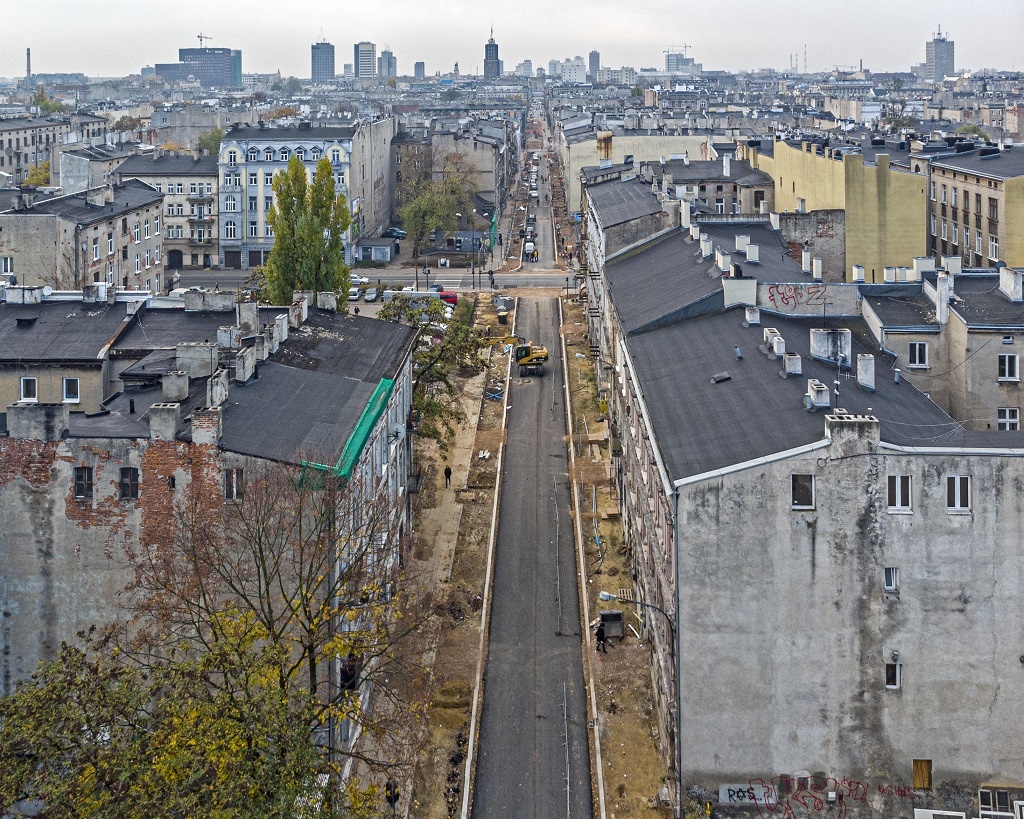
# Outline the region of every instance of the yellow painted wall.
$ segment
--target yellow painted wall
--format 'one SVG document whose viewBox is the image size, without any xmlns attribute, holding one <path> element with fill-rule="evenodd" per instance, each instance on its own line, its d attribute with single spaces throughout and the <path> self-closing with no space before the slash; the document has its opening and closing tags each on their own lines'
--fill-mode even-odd
<svg viewBox="0 0 1024 819">
<path fill-rule="evenodd" d="M 1024 177 L 1018 176 L 1005 180 L 1004 185 L 1005 189 L 1004 202 L 1004 215 L 1002 221 L 1004 236 L 1002 254 L 1003 259 L 1011 267 L 1024 267 Z"/>
<path fill-rule="evenodd" d="M 892 170 L 887 156 L 878 154 L 877 165 L 865 165 L 861 155 L 847 155 L 840 161 L 777 141 L 774 146 L 774 157 L 750 153 L 748 157 L 756 167 L 772 176 L 776 185 L 775 208 L 777 212 L 796 211 L 801 197 L 807 211 L 830 209 L 845 209 L 845 227 L 846 280 L 851 280 L 853 264 L 864 264 L 866 281 L 882 281 L 885 266 L 910 266 L 914 257 L 926 255 L 926 180 L 924 176 Z M 1024 190 L 1022 190 L 1020 208 L 1019 213 L 1024 213 Z"/>
<path fill-rule="evenodd" d="M 848 155 L 843 158 L 846 193 L 846 259 L 848 268 L 855 264 L 864 264 L 866 281 L 882 282 L 885 266 L 911 266 L 914 257 L 927 255 L 925 231 L 927 215 L 926 176 L 891 170 L 888 155 L 878 154 L 875 165 L 864 165 L 861 155 Z M 846 275 L 849 280 L 852 271 L 848 269 Z"/>
</svg>

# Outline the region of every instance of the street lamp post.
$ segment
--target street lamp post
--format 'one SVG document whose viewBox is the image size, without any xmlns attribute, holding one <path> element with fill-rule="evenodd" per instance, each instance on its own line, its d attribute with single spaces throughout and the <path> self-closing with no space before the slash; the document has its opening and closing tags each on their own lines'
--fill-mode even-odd
<svg viewBox="0 0 1024 819">
<path fill-rule="evenodd" d="M 601 601 L 617 601 L 623 603 L 639 605 L 657 611 L 668 621 L 672 638 L 673 668 L 673 674 L 675 685 L 676 711 L 675 717 L 676 725 L 673 733 L 675 740 L 675 757 L 674 762 L 676 769 L 676 803 L 675 808 L 676 816 L 681 816 L 682 776 L 682 755 L 680 738 L 681 724 L 681 707 L 678 656 L 679 637 L 675 619 L 659 606 L 639 600 L 619 596 L 603 590 L 598 593 Z"/>
</svg>

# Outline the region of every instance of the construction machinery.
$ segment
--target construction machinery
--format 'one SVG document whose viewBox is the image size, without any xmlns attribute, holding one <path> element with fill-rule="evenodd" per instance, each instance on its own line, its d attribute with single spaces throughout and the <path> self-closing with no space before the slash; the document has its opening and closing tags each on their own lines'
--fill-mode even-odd
<svg viewBox="0 0 1024 819">
<path fill-rule="evenodd" d="M 534 375 L 543 375 L 543 364 L 548 361 L 549 357 L 547 348 L 522 340 L 514 346 L 513 351 L 514 358 L 519 367 L 519 376 Z"/>
</svg>

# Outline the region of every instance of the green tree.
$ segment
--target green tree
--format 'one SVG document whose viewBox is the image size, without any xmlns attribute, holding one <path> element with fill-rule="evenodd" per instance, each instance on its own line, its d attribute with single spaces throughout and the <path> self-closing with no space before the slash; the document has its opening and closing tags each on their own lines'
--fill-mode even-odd
<svg viewBox="0 0 1024 819">
<path fill-rule="evenodd" d="M 196 142 L 197 149 L 204 151 L 210 156 L 215 157 L 219 155 L 219 149 L 222 141 L 225 135 L 225 130 L 216 125 L 214 128 L 201 133 Z"/>
<path fill-rule="evenodd" d="M 960 126 L 956 130 L 954 134 L 968 136 L 973 136 L 983 140 L 987 141 L 988 137 L 984 130 L 978 125 L 974 123 L 969 123 Z"/>
<path fill-rule="evenodd" d="M 445 303 L 438 299 L 430 299 L 425 304 L 411 301 L 408 297 L 396 295 L 382 307 L 377 316 L 384 320 L 405 320 L 425 327 L 425 331 L 436 336 L 439 343 L 417 346 L 414 356 L 413 406 L 419 418 L 417 433 L 420 437 L 435 441 L 442 452 L 446 452 L 455 435 L 456 427 L 466 420 L 460 402 L 462 391 L 456 377 L 461 371 L 478 368 L 483 363 L 480 354 L 482 342 L 472 327 L 473 303 L 465 297 L 456 306 L 445 330 L 439 330 L 444 321 Z"/>
<path fill-rule="evenodd" d="M 467 214 L 471 208 L 471 199 L 475 189 L 475 171 L 469 167 L 463 154 L 453 152 L 435 156 L 435 167 L 430 175 L 423 173 L 404 178 L 398 201 L 405 201 L 399 208 L 399 217 L 412 242 L 414 259 L 418 255 L 429 235 L 438 228 L 447 232 L 454 230 L 458 223 L 458 213 Z"/>
<path fill-rule="evenodd" d="M 342 291 L 348 289 L 349 271 L 344 262 L 343 240 L 350 223 L 349 209 L 344 194 L 336 194 L 331 163 L 325 157 L 318 162 L 311 183 L 302 161 L 293 156 L 285 171 L 274 176 L 274 203 L 268 215 L 268 223 L 273 229 L 275 241 L 265 267 L 269 299 L 276 304 L 291 303 L 293 290 Z"/>
<path fill-rule="evenodd" d="M 446 101 L 452 101 L 456 100 L 459 96 L 459 91 L 453 86 L 446 89 L 442 94 L 442 98 Z"/>
<path fill-rule="evenodd" d="M 397 81 L 395 77 L 389 77 L 385 85 L 390 89 L 395 89 L 397 86 Z"/>
<path fill-rule="evenodd" d="M 643 91 L 641 87 L 637 86 L 631 90 L 631 97 L 643 97 Z"/>
<path fill-rule="evenodd" d="M 32 168 L 25 180 L 25 184 L 33 186 L 42 187 L 50 185 L 50 160 L 48 160 L 36 167 Z"/>
<path fill-rule="evenodd" d="M 301 83 L 297 78 L 291 77 L 287 81 L 284 87 L 285 94 L 294 95 L 302 92 L 302 87 Z"/>
</svg>

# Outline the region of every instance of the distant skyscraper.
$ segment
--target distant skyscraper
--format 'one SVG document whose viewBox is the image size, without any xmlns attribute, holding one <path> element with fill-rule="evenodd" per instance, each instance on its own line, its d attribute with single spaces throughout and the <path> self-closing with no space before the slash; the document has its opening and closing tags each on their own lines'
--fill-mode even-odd
<svg viewBox="0 0 1024 819">
<path fill-rule="evenodd" d="M 182 81 L 191 76 L 205 87 L 232 88 L 242 87 L 241 70 L 241 51 L 224 48 L 202 47 L 204 48 L 179 48 L 179 64 L 157 64 L 155 70 L 166 81 Z"/>
<path fill-rule="evenodd" d="M 414 79 L 421 81 L 425 79 L 425 62 L 419 61 L 414 63 Z"/>
<path fill-rule="evenodd" d="M 493 27 L 490 38 L 485 45 L 484 79 L 494 79 L 499 77 L 501 72 L 498 46 L 493 37 Z"/>
<path fill-rule="evenodd" d="M 325 41 L 321 41 L 312 45 L 311 50 L 311 78 L 314 83 L 323 83 L 333 81 L 335 76 L 335 49 L 333 45 Z"/>
<path fill-rule="evenodd" d="M 946 77 L 955 75 L 954 42 L 942 36 L 940 25 L 936 37 L 926 44 L 925 81 L 933 83 L 939 83 Z"/>
<path fill-rule="evenodd" d="M 591 82 L 596 82 L 598 73 L 600 68 L 600 53 L 596 50 L 592 50 L 589 54 L 589 78 Z"/>
<path fill-rule="evenodd" d="M 354 45 L 354 70 L 356 78 L 373 78 L 376 74 L 377 65 L 375 44 L 364 41 Z"/>
<path fill-rule="evenodd" d="M 378 75 L 381 79 L 385 79 L 397 76 L 397 61 L 394 55 L 386 46 L 378 59 Z"/>
</svg>

